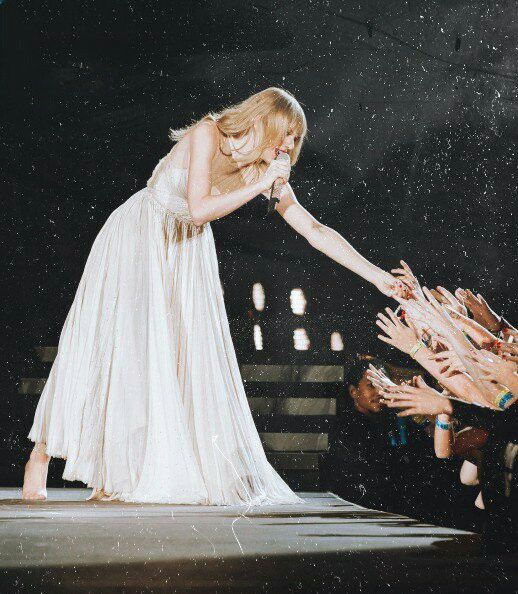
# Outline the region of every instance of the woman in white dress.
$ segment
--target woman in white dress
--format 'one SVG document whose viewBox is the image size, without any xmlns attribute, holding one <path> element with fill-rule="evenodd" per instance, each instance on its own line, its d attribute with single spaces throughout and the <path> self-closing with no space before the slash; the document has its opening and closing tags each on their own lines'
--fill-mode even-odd
<svg viewBox="0 0 518 594">
<path fill-rule="evenodd" d="M 297 201 L 288 182 L 291 165 L 275 160 L 276 148 L 289 153 L 292 166 L 297 160 L 307 128 L 302 108 L 292 95 L 278 88 L 269 88 L 219 113 L 210 114 L 186 128 L 171 132 L 176 145 L 157 165 L 146 186 L 113 211 L 95 239 L 71 307 L 60 335 L 57 355 L 39 401 L 29 438 L 36 443 L 25 469 L 23 499 L 45 499 L 49 457 L 66 458 L 63 479 L 82 481 L 93 489 L 92 498 L 128 501 L 221 505 L 243 504 L 254 505 L 302 502 L 268 463 L 249 409 L 229 329 L 218 272 L 218 265 L 210 222 L 232 212 L 262 193 L 266 195 L 274 180 L 284 180 L 278 213 L 316 248 L 375 285 L 388 296 L 395 290 L 395 279 L 360 256 L 344 238 L 312 217 Z"/>
</svg>

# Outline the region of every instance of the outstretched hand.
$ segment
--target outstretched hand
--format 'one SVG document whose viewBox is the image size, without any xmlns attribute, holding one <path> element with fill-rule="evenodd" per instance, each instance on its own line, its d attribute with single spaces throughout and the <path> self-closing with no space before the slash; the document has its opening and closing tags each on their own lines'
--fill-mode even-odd
<svg viewBox="0 0 518 594">
<path fill-rule="evenodd" d="M 396 277 L 406 288 L 406 295 L 402 298 L 409 299 L 416 299 L 423 295 L 422 289 L 420 284 L 413 272 L 406 262 L 400 259 L 401 268 L 395 268 L 390 271 L 397 276 Z"/>
<path fill-rule="evenodd" d="M 378 369 L 371 364 L 369 364 L 369 368 L 366 373 L 367 377 L 372 384 L 377 388 L 379 392 L 383 392 L 384 389 L 396 385 L 385 373 L 382 369 Z"/>
<path fill-rule="evenodd" d="M 499 384 L 507 387 L 514 392 L 518 386 L 518 376 L 517 374 L 518 368 L 515 362 L 508 360 L 502 358 L 492 352 L 486 350 L 474 351 L 470 358 L 479 368 L 481 372 L 481 380 L 487 382 Z"/>
<path fill-rule="evenodd" d="M 383 403 L 390 408 L 398 408 L 405 409 L 397 415 L 403 417 L 417 415 L 427 415 L 452 414 L 453 410 L 450 401 L 428 385 L 426 383 L 421 376 L 414 379 L 414 385 L 402 384 L 398 386 L 387 388 L 384 393 Z"/>
<path fill-rule="evenodd" d="M 502 342 L 499 349 L 500 353 L 503 358 L 509 361 L 513 361 L 513 362 L 518 364 L 518 345 L 516 342 L 512 343 Z"/>
<path fill-rule="evenodd" d="M 449 349 L 433 354 L 428 358 L 442 364 L 443 366 L 439 372 L 447 378 L 452 377 L 461 373 L 466 373 L 466 369 L 464 364 L 454 349 Z"/>
<path fill-rule="evenodd" d="M 480 347 L 489 346 L 494 350 L 498 348 L 500 344 L 500 342 L 495 335 L 490 332 L 487 328 L 480 324 L 475 320 L 468 317 L 460 313 L 448 305 L 444 305 L 448 311 L 458 327 L 464 332 L 469 335 L 474 342 Z"/>
<path fill-rule="evenodd" d="M 443 287 L 439 286 L 436 289 L 431 291 L 437 300 L 447 306 L 452 310 L 461 315 L 466 316 L 468 315 L 467 309 L 463 302 L 461 301 L 454 295 L 449 291 Z"/>
<path fill-rule="evenodd" d="M 386 296 L 395 298 L 398 297 L 402 299 L 406 299 L 408 294 L 408 290 L 404 283 L 399 279 L 386 272 L 382 272 L 378 277 L 374 283 L 378 290 Z"/>
<path fill-rule="evenodd" d="M 410 355 L 412 348 L 418 340 L 418 335 L 415 329 L 402 323 L 392 310 L 387 307 L 384 311 L 388 314 L 377 313 L 378 320 L 375 322 L 386 335 L 378 335 L 379 339 Z"/>
<path fill-rule="evenodd" d="M 476 322 L 480 324 L 493 333 L 500 331 L 501 319 L 490 307 L 481 294 L 474 295 L 472 291 L 459 288 L 455 292 L 455 294 L 460 301 L 470 310 Z"/>
</svg>

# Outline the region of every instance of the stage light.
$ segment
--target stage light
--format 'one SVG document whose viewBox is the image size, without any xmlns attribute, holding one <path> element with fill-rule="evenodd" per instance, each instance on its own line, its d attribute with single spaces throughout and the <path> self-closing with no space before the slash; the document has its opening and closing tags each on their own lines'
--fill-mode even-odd
<svg viewBox="0 0 518 594">
<path fill-rule="evenodd" d="M 330 347 L 332 351 L 342 351 L 344 350 L 344 346 L 342 336 L 340 332 L 335 331 L 331 333 Z"/>
<path fill-rule="evenodd" d="M 293 340 L 294 338 L 294 346 L 295 350 L 309 350 L 310 346 L 310 342 L 309 338 L 305 329 L 301 328 L 298 328 L 294 330 Z"/>
<path fill-rule="evenodd" d="M 262 331 L 259 325 L 255 323 L 253 330 L 254 342 L 256 351 L 257 350 L 263 350 L 263 340 Z"/>
<path fill-rule="evenodd" d="M 293 313 L 297 315 L 302 315 L 305 313 L 307 302 L 303 290 L 300 288 L 296 288 L 291 290 L 290 297 L 290 302 L 291 308 Z"/>
<path fill-rule="evenodd" d="M 257 311 L 263 311 L 265 306 L 265 294 L 264 289 L 261 283 L 254 283 L 252 290 L 252 295 L 254 306 Z"/>
</svg>

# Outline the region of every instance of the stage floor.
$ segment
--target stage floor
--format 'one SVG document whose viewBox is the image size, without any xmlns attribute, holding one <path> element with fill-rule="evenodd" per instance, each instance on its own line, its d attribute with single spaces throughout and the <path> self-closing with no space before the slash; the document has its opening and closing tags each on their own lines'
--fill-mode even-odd
<svg viewBox="0 0 518 594">
<path fill-rule="evenodd" d="M 2 592 L 24 592 L 30 590 L 48 592 L 240 592 L 367 592 L 416 590 L 439 592 L 512 592 L 517 588 L 516 557 L 482 557 L 479 536 L 467 532 L 424 524 L 406 517 L 367 509 L 347 502 L 329 493 L 301 493 L 307 504 L 303 506 L 273 506 L 258 508 L 212 507 L 106 502 L 84 502 L 90 491 L 79 489 L 50 489 L 48 501 L 28 504 L 19 500 L 21 490 L 4 488 L 0 492 L 1 547 L 0 558 Z"/>
</svg>

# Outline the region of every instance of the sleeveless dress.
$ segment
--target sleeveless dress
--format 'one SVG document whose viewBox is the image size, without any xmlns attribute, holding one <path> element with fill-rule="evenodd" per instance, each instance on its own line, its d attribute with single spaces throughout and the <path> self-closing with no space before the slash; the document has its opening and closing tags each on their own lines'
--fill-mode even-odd
<svg viewBox="0 0 518 594">
<path fill-rule="evenodd" d="M 60 335 L 57 354 L 39 401 L 29 439 L 45 443 L 48 456 L 66 458 L 63 479 L 82 481 L 104 497 L 124 501 L 215 505 L 304 503 L 279 476 L 267 460 L 248 405 L 226 315 L 211 224 L 193 225 L 186 199 L 187 170 L 172 166 L 170 153 L 159 162 L 147 184 L 111 213 L 94 241 L 78 287 Z"/>
</svg>

